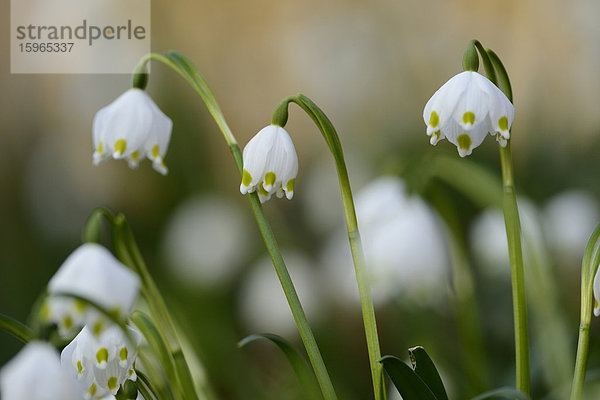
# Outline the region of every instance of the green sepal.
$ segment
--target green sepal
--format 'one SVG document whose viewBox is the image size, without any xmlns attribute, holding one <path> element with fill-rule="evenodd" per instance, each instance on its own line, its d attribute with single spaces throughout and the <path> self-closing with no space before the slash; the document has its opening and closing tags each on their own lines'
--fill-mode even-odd
<svg viewBox="0 0 600 400">
<path fill-rule="evenodd" d="M 499 388 L 488 391 L 477 396 L 470 400 L 482 400 L 494 398 L 501 398 L 521 400 L 527 400 L 531 399 L 527 395 L 520 391 L 516 389 L 509 387 L 502 387 L 504 388 Z"/>
<path fill-rule="evenodd" d="M 128 379 L 122 385 L 115 396 L 116 400 L 136 400 L 138 393 L 138 388 L 136 382 Z"/>
<path fill-rule="evenodd" d="M 289 100 L 285 99 L 275 108 L 272 114 L 271 119 L 271 124 L 278 126 L 283 127 L 285 126 L 288 120 L 288 108 Z"/>
<path fill-rule="evenodd" d="M 296 375 L 308 399 L 321 399 L 323 398 L 314 375 L 305 361 L 289 343 L 283 338 L 277 335 L 271 334 L 253 334 L 245 338 L 238 342 L 238 347 L 243 347 L 252 342 L 259 340 L 268 340 L 277 346 L 282 352 L 290 364 Z"/>
<path fill-rule="evenodd" d="M 415 372 L 427 385 L 434 394 L 438 400 L 448 400 L 447 394 L 440 376 L 433 362 L 423 347 L 417 346 L 409 350 L 410 359 Z"/>
<path fill-rule="evenodd" d="M 381 358 L 378 361 L 383 364 L 385 370 L 404 400 L 439 400 L 428 386 L 414 370 L 397 357 L 387 355 Z"/>
<path fill-rule="evenodd" d="M 147 87 L 149 76 L 147 69 L 146 64 L 141 64 L 135 69 L 132 79 L 132 87 L 143 90 Z"/>
<path fill-rule="evenodd" d="M 467 46 L 463 55 L 463 71 L 472 71 L 477 72 L 479 67 L 479 59 L 477 51 L 474 40 L 471 40 Z"/>
</svg>

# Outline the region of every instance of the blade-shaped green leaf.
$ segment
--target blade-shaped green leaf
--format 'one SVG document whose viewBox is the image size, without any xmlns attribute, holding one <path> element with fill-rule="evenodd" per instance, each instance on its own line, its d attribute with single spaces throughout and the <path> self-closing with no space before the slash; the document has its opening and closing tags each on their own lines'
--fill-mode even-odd
<svg viewBox="0 0 600 400">
<path fill-rule="evenodd" d="M 315 377 L 305 361 L 287 341 L 281 337 L 273 334 L 253 334 L 241 340 L 238 344 L 240 348 L 245 346 L 250 343 L 259 340 L 267 340 L 273 343 L 281 350 L 292 367 L 302 387 L 305 391 L 309 399 L 322 399 L 321 393 Z"/>
<path fill-rule="evenodd" d="M 528 400 L 530 399 L 527 395 L 520 391 L 514 388 L 508 387 L 502 387 L 504 388 L 499 388 L 488 391 L 477 396 L 470 400 L 482 400 L 494 398 L 502 398 L 522 400 Z"/>
<path fill-rule="evenodd" d="M 34 334 L 30 328 L 18 321 L 10 317 L 0 313 L 0 330 L 10 334 L 21 341 L 26 344 L 34 338 Z"/>
<path fill-rule="evenodd" d="M 419 377 L 413 369 L 401 360 L 393 356 L 385 356 L 378 360 L 383 364 L 385 370 L 400 393 L 404 400 L 438 400 L 434 394 L 424 381 Z"/>
<path fill-rule="evenodd" d="M 434 394 L 438 400 L 448 400 L 447 394 L 440 376 L 433 362 L 423 347 L 417 346 L 409 350 L 410 359 L 416 374 L 423 380 Z"/>
</svg>

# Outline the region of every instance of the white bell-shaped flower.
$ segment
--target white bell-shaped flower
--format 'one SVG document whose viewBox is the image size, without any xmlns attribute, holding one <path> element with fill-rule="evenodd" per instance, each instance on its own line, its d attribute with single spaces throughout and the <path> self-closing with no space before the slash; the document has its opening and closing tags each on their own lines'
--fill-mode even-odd
<svg viewBox="0 0 600 400">
<path fill-rule="evenodd" d="M 460 156 L 463 157 L 470 154 L 475 147 L 479 146 L 488 134 L 495 136 L 500 145 L 505 147 L 510 136 L 510 130 L 514 117 L 514 107 L 504 93 L 487 78 L 474 71 L 465 71 L 453 77 L 435 92 L 424 108 L 423 118 L 427 126 L 427 135 L 431 136 L 430 143 L 435 146 L 441 139 L 446 138 L 457 147 Z"/>
<path fill-rule="evenodd" d="M 243 175 L 240 190 L 242 194 L 251 193 L 257 189 L 261 203 L 269 200 L 274 193 L 280 198 L 284 195 L 289 199 L 293 198 L 295 180 L 298 170 L 298 160 L 295 148 L 290 136 L 284 128 L 274 125 L 269 125 L 258 132 L 248 143 L 243 152 Z"/>
<path fill-rule="evenodd" d="M 41 342 L 31 342 L 0 370 L 0 395 L 3 400 L 82 400 L 83 397 L 75 382 L 61 366 L 59 354 L 51 345 Z"/>
<path fill-rule="evenodd" d="M 136 381 L 137 377 L 134 370 L 134 365 L 141 336 L 135 329 L 128 328 L 129 339 L 118 325 L 112 325 L 99 335 L 94 335 L 86 325 L 77 336 L 64 349 L 61 354 L 61 361 L 62 365 L 78 383 L 86 399 L 101 399 L 108 395 L 115 395 L 123 383 L 128 379 Z"/>
<path fill-rule="evenodd" d="M 65 261 L 48 283 L 48 297 L 42 315 L 47 320 L 57 323 L 60 333 L 65 336 L 72 334 L 79 328 L 88 323 L 95 334 L 99 334 L 111 323 L 109 319 L 97 310 L 90 307 L 80 300 L 56 295 L 67 294 L 76 295 L 91 301 L 108 311 L 114 312 L 122 318 L 126 318 L 132 311 L 139 294 L 140 282 L 139 276 L 122 264 L 105 247 L 87 242 L 74 251 Z"/>
<path fill-rule="evenodd" d="M 144 90 L 133 88 L 128 90 L 110 104 L 98 111 L 93 121 L 93 135 L 95 150 L 93 157 L 94 164 L 97 165 L 111 156 L 116 159 L 127 159 L 130 167 L 135 168 L 144 157 L 148 157 L 153 163 L 153 168 L 165 176 L 168 171 L 163 159 L 166 153 L 170 139 L 172 127 L 172 120 L 164 114 Z"/>
</svg>

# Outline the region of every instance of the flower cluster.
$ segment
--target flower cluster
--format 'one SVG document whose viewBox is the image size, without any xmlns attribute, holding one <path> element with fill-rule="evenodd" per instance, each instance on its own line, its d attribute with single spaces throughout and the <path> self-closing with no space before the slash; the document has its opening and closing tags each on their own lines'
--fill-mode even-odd
<svg viewBox="0 0 600 400">
<path fill-rule="evenodd" d="M 431 136 L 430 143 L 435 146 L 441 139 L 446 138 L 456 146 L 461 157 L 471 154 L 473 149 L 480 145 L 488 134 L 495 136 L 502 147 L 506 146 L 514 116 L 514 106 L 500 89 L 485 77 L 474 71 L 465 71 L 452 78 L 437 90 L 425 106 L 423 114 L 424 121 L 427 126 L 427 135 Z"/>
<path fill-rule="evenodd" d="M 79 384 L 85 394 L 85 399 L 100 399 L 110 394 L 115 395 L 121 386 L 127 379 L 134 381 L 138 378 L 133 368 L 137 353 L 137 348 L 141 340 L 141 335 L 132 328 L 128 328 L 128 338 L 118 325 L 113 325 L 98 335 L 94 335 L 86 325 L 71 343 L 65 347 L 61 355 L 62 367 L 69 371 Z"/>
<path fill-rule="evenodd" d="M 144 157 L 148 157 L 153 163 L 153 168 L 163 175 L 167 175 L 167 168 L 163 161 L 170 139 L 172 127 L 172 121 L 157 106 L 144 90 L 133 88 L 128 90 L 110 104 L 97 112 L 93 124 L 93 137 L 95 149 L 93 157 L 94 164 L 97 165 L 111 156 L 116 159 L 127 159 L 131 168 L 135 168 Z"/>
<path fill-rule="evenodd" d="M 257 190 L 261 202 L 268 201 L 274 193 L 281 199 L 284 195 L 289 199 L 293 198 L 295 180 L 298 170 L 298 158 L 291 137 L 285 129 L 276 125 L 269 125 L 258 132 L 247 144 L 243 152 L 243 175 L 240 190 L 241 194 L 251 193 Z"/>
<path fill-rule="evenodd" d="M 83 300 L 67 296 L 76 296 L 93 302 L 107 311 L 114 313 L 116 317 L 123 319 L 127 317 L 132 310 L 138 297 L 140 284 L 140 279 L 136 274 L 122 264 L 105 248 L 99 245 L 91 243 L 86 243 L 81 246 L 70 255 L 51 279 L 48 285 L 48 297 L 42 311 L 42 318 L 47 321 L 57 323 L 60 334 L 65 337 L 70 337 L 84 325 L 89 325 L 95 334 L 99 334 L 112 323 L 108 318 L 97 310 L 87 305 Z"/>
<path fill-rule="evenodd" d="M 94 399 L 112 399 L 127 380 L 135 381 L 137 377 L 134 368 L 138 347 L 142 337 L 136 330 L 128 327 L 126 332 L 103 312 L 108 312 L 120 320 L 125 320 L 131 312 L 139 294 L 140 278 L 122 264 L 106 249 L 98 244 L 86 243 L 78 248 L 68 257 L 48 284 L 48 295 L 41 314 L 42 320 L 56 324 L 60 335 L 69 338 L 78 332 L 77 336 L 64 348 L 60 357 L 51 345 L 39 342 L 31 343 L 12 361 L 3 368 L 0 374 L 0 390 L 5 400 L 35 399 L 62 399 L 69 400 Z M 93 306 L 103 308 L 102 312 Z"/>
</svg>

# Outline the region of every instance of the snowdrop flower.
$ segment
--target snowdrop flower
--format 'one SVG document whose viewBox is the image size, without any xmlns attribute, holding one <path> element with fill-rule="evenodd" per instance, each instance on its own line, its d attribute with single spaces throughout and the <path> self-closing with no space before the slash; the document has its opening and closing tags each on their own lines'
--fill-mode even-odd
<svg viewBox="0 0 600 400">
<path fill-rule="evenodd" d="M 465 71 L 452 78 L 436 91 L 424 108 L 423 117 L 427 127 L 427 135 L 431 136 L 430 143 L 435 146 L 441 139 L 446 138 L 457 147 L 460 157 L 470 155 L 473 149 L 481 144 L 487 134 L 494 135 L 501 146 L 505 147 L 510 136 L 510 130 L 514 116 L 514 107 L 504 93 L 487 78 L 474 71 Z"/>
<path fill-rule="evenodd" d="M 88 323 L 95 334 L 101 333 L 106 326 L 111 324 L 110 320 L 98 311 L 88 306 L 81 300 L 55 295 L 66 294 L 76 295 L 91 301 L 109 311 L 116 312 L 120 317 L 124 318 L 132 311 L 139 293 L 140 281 L 139 277 L 132 271 L 119 262 L 107 249 L 97 244 L 87 243 L 81 246 L 70 255 L 51 279 L 48 285 L 48 298 L 42 312 L 44 319 L 57 323 L 60 335 L 67 336 Z"/>
<path fill-rule="evenodd" d="M 168 170 L 163 161 L 170 139 L 172 127 L 172 121 L 157 106 L 144 90 L 133 88 L 128 90 L 110 104 L 97 112 L 93 124 L 93 137 L 95 149 L 93 157 L 94 165 L 97 165 L 111 156 L 116 159 L 127 159 L 130 167 L 135 168 L 144 157 L 148 157 L 153 163 L 153 168 L 165 176 Z"/>
<path fill-rule="evenodd" d="M 31 342 L 3 367 L 0 373 L 0 394 L 3 400 L 82 400 L 83 398 L 76 384 L 61 366 L 58 352 L 50 344 L 39 342 Z"/>
<path fill-rule="evenodd" d="M 240 190 L 242 194 L 251 193 L 258 190 L 261 203 L 269 200 L 274 193 L 281 199 L 285 193 L 288 200 L 293 198 L 295 180 L 298 170 L 298 158 L 291 138 L 285 129 L 276 125 L 269 125 L 258 132 L 248 143 L 243 152 L 243 175 Z"/>
<path fill-rule="evenodd" d="M 390 176 L 376 179 L 358 192 L 356 198 L 356 206 L 357 218 L 363 242 L 364 256 L 371 281 L 374 303 L 381 306 L 396 297 L 422 304 L 427 303 L 432 305 L 442 298 L 446 287 L 448 259 L 445 239 L 437 217 L 431 208 L 420 197 L 407 195 L 402 179 Z M 346 231 L 341 228 L 327 244 L 321 259 L 328 287 L 337 287 L 333 292 L 338 302 L 341 294 L 345 297 L 344 302 L 348 300 L 359 300 L 351 254 Z"/>
<path fill-rule="evenodd" d="M 123 383 L 128 379 L 135 381 L 137 377 L 134 370 L 134 364 L 137 354 L 137 348 L 141 340 L 141 335 L 134 329 L 128 328 L 130 338 L 134 343 L 130 342 L 119 326 L 113 324 L 99 335 L 94 335 L 86 325 L 61 353 L 61 365 L 78 383 L 86 399 L 101 399 L 110 394 L 115 395 Z"/>
</svg>

